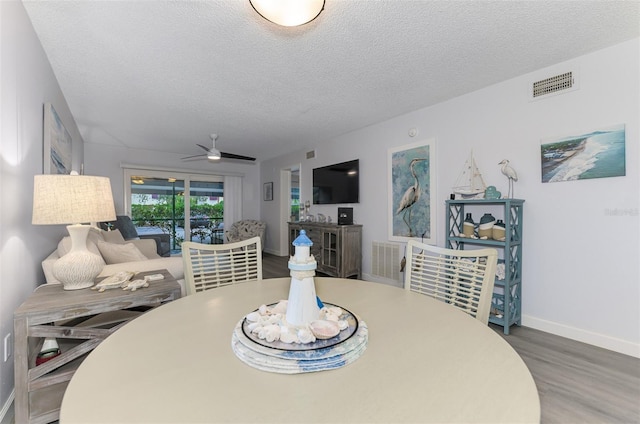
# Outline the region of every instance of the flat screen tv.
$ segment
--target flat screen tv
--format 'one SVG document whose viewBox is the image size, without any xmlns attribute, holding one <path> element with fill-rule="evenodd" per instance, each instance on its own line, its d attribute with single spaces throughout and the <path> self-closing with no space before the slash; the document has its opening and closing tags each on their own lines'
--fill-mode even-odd
<svg viewBox="0 0 640 424">
<path fill-rule="evenodd" d="M 350 161 L 313 169 L 313 204 L 331 204 L 354 203 L 359 203 L 359 159 Z"/>
</svg>

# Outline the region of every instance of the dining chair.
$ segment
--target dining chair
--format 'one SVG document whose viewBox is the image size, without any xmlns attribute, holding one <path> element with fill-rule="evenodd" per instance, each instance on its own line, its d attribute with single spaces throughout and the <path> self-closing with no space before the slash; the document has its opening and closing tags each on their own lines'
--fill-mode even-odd
<svg viewBox="0 0 640 424">
<path fill-rule="evenodd" d="M 407 245 L 407 258 L 405 271 L 404 284 L 405 289 L 429 296 L 449 304 L 467 313 L 487 325 L 491 305 L 497 261 L 497 249 L 489 248 L 470 250 L 457 250 L 438 247 L 410 240 Z"/>
<path fill-rule="evenodd" d="M 182 252 L 187 296 L 202 291 L 242 282 L 260 280 L 262 279 L 262 249 L 260 236 L 234 243 L 212 245 L 193 242 L 182 242 Z"/>
</svg>

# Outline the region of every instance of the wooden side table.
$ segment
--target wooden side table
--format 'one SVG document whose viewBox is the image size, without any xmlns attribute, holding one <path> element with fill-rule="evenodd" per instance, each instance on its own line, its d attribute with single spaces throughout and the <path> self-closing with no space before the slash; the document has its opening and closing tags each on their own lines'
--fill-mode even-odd
<svg viewBox="0 0 640 424">
<path fill-rule="evenodd" d="M 137 274 L 136 278 L 159 273 L 164 274 L 164 279 L 150 282 L 150 286 L 132 292 L 119 289 L 110 289 L 101 293 L 96 290 L 86 289 L 71 291 L 64 291 L 61 284 L 39 286 L 14 313 L 15 361 L 15 423 L 47 423 L 58 419 L 61 401 L 68 383 L 83 359 L 103 340 L 127 322 L 149 309 L 179 298 L 181 294 L 180 284 L 165 269 Z M 38 366 L 34 364 L 45 337 L 57 338 L 62 354 Z"/>
</svg>

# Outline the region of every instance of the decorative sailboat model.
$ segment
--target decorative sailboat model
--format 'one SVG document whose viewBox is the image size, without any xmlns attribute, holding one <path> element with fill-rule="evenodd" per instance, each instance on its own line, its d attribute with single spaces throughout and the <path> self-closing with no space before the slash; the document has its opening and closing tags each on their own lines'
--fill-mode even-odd
<svg viewBox="0 0 640 424">
<path fill-rule="evenodd" d="M 453 188 L 453 192 L 458 196 L 464 199 L 478 199 L 483 198 L 486 188 L 487 187 L 474 159 L 472 151 L 470 155 L 465 162 L 464 167 Z"/>
</svg>

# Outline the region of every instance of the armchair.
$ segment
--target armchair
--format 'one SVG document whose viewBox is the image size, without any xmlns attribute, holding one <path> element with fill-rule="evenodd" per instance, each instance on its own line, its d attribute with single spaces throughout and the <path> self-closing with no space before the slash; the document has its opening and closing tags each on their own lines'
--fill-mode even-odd
<svg viewBox="0 0 640 424">
<path fill-rule="evenodd" d="M 106 231 L 113 229 L 118 229 L 125 240 L 140 239 L 152 239 L 156 241 L 158 255 L 162 257 L 170 256 L 170 235 L 164 233 L 139 235 L 130 217 L 124 215 L 116 216 L 116 221 L 102 222 L 100 224 L 100 228 Z"/>
<path fill-rule="evenodd" d="M 265 244 L 266 222 L 254 220 L 241 220 L 232 224 L 229 230 L 226 231 L 226 238 L 228 243 L 234 243 L 255 237 L 260 237 L 262 250 L 264 248 Z"/>
</svg>

